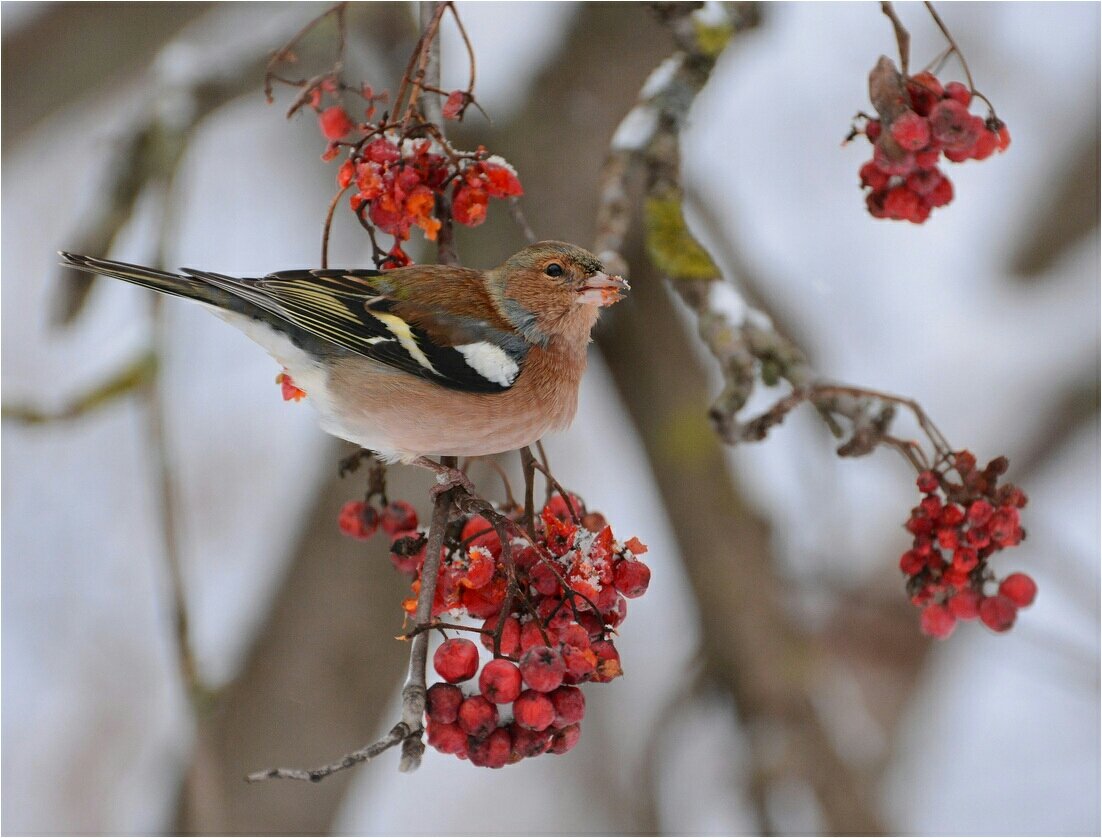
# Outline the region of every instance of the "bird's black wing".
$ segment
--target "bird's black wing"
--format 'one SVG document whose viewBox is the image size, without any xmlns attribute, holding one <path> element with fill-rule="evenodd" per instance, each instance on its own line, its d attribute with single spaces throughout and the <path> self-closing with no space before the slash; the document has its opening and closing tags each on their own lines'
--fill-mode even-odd
<svg viewBox="0 0 1102 838">
<path fill-rule="evenodd" d="M 399 315 L 402 305 L 396 297 L 395 282 L 384 272 L 368 270 L 307 270 L 285 271 L 254 279 L 242 279 L 184 268 L 187 277 L 215 286 L 320 339 L 402 371 L 460 391 L 492 394 L 509 389 L 518 377 L 529 347 L 524 339 L 484 321 L 440 313 L 418 311 L 418 325 Z"/>
</svg>

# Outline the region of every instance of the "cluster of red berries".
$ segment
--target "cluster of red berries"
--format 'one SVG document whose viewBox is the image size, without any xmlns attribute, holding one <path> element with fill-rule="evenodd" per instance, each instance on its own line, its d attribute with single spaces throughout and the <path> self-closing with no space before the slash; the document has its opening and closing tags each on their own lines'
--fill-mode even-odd
<svg viewBox="0 0 1102 838">
<path fill-rule="evenodd" d="M 396 538 L 404 538 L 411 535 L 419 537 L 417 511 L 406 501 L 397 500 L 389 503 L 381 509 L 365 501 L 349 501 L 342 506 L 338 518 L 338 526 L 342 533 L 358 540 L 369 540 L 380 527 L 390 536 Z"/>
<path fill-rule="evenodd" d="M 934 208 L 948 204 L 953 198 L 953 184 L 937 165 L 942 155 L 949 161 L 957 163 L 970 159 L 984 160 L 996 151 L 1004 152 L 1011 142 L 1007 126 L 992 113 L 984 119 L 969 112 L 974 93 L 957 81 L 943 86 L 931 72 L 921 72 L 905 81 L 905 100 L 876 119 L 868 119 L 863 131 L 873 145 L 873 157 L 860 168 L 861 186 L 870 190 L 866 196 L 867 209 L 873 217 L 924 223 Z"/>
<path fill-rule="evenodd" d="M 1009 465 L 1005 457 L 996 458 L 980 471 L 971 452 L 963 451 L 951 455 L 945 469 L 923 471 L 915 482 L 925 497 L 912 511 L 904 527 L 914 536 L 912 548 L 901 555 L 900 564 L 912 604 L 922 609 L 921 626 L 924 634 L 943 639 L 952 633 L 958 620 L 979 619 L 995 632 L 1006 632 L 1014 623 L 1018 609 L 1032 604 L 1038 588 L 1030 576 L 1014 572 L 999 582 L 988 564 L 997 551 L 1019 544 L 1025 537 L 1018 511 L 1027 504 L 1027 496 L 1011 483 L 997 484 Z M 950 472 L 956 472 L 957 480 L 950 479 Z"/>
<path fill-rule="evenodd" d="M 564 754 L 577 743 L 586 702 L 578 685 L 587 682 L 607 683 L 622 674 L 619 655 L 612 638 L 627 613 L 626 599 L 642 596 L 650 583 L 650 569 L 637 558 L 647 549 L 636 537 L 620 544 L 602 515 L 587 511 L 578 497 L 554 495 L 542 511 L 536 524 L 534 541 L 526 534 L 520 509 L 507 511 L 507 545 L 503 545 L 498 530 L 483 516 L 473 514 L 452 523 L 442 551 L 432 612 L 434 618 L 446 617 L 450 623 L 469 618 L 489 654 L 483 666 L 476 644 L 464 638 L 447 639 L 434 653 L 434 668 L 444 683 L 433 684 L 428 693 L 426 733 L 429 744 L 441 752 L 454 754 L 479 766 L 498 767 L 545 753 Z M 341 531 L 358 538 L 368 537 L 380 526 L 392 537 L 391 559 L 397 569 L 413 574 L 412 596 L 402 604 L 408 615 L 415 611 L 426 550 L 426 535 L 416 528 L 416 517 L 409 505 L 397 500 L 381 510 L 354 500 L 343 507 L 340 520 Z M 477 676 L 477 691 L 466 694 L 457 684 Z"/>
<path fill-rule="evenodd" d="M 419 227 L 427 240 L 434 240 L 442 224 L 440 208 L 450 205 L 451 218 L 461 225 L 476 226 L 485 221 L 489 199 L 518 196 L 524 193 L 515 171 L 503 158 L 492 156 L 482 147 L 471 153 L 457 152 L 440 139 L 411 138 L 384 121 L 356 123 L 340 103 L 321 108 L 321 92 L 338 92 L 316 88 L 312 103 L 318 113 L 319 129 L 329 143 L 322 159 L 331 160 L 346 146 L 350 154 L 340 167 L 337 177 L 339 189 L 356 188 L 350 199 L 351 209 L 363 220 L 396 240 L 384 266 L 392 268 L 410 263 L 400 243 L 409 239 L 412 227 Z M 374 116 L 376 96 L 368 88 L 361 94 L 368 101 L 367 120 Z M 470 99 L 454 102 L 449 97 L 449 114 L 459 114 L 459 107 Z"/>
</svg>

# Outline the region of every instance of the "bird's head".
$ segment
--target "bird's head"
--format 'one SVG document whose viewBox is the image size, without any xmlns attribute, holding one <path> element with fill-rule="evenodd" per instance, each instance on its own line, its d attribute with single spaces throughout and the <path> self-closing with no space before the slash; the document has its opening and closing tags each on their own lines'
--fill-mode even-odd
<svg viewBox="0 0 1102 838">
<path fill-rule="evenodd" d="M 542 241 L 524 248 L 489 273 L 491 291 L 503 313 L 515 327 L 535 342 L 542 343 L 557 335 L 571 336 L 580 331 L 587 333 L 595 323 L 599 309 L 617 302 L 630 287 L 622 277 L 607 275 L 601 262 L 589 251 L 568 243 L 556 241 Z"/>
</svg>

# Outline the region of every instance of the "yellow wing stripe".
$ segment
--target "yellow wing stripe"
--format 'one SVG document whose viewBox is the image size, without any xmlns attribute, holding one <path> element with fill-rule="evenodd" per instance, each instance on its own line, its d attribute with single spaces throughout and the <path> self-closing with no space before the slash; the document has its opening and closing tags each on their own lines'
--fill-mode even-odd
<svg viewBox="0 0 1102 838">
<path fill-rule="evenodd" d="M 410 356 L 414 358 L 421 366 L 439 376 L 439 373 L 417 344 L 416 340 L 411 331 L 409 324 L 401 318 L 393 314 L 376 312 L 368 309 L 369 313 L 385 325 L 388 330 L 397 338 L 400 344 Z"/>
</svg>

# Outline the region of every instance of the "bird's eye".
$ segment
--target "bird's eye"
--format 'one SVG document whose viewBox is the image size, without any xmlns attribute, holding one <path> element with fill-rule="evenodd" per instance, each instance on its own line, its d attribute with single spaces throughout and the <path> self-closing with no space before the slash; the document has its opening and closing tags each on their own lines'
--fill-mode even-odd
<svg viewBox="0 0 1102 838">
<path fill-rule="evenodd" d="M 552 262 L 545 269 L 545 274 L 551 277 L 560 277 L 564 272 L 563 268 L 560 264 Z"/>
</svg>

